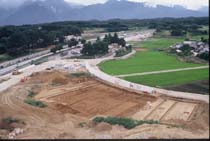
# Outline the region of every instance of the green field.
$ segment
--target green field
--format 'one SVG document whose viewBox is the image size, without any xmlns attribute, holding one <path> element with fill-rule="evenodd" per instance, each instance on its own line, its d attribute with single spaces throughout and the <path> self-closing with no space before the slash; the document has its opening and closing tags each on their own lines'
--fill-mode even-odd
<svg viewBox="0 0 210 141">
<path fill-rule="evenodd" d="M 205 31 L 209 31 L 209 26 L 201 26 L 203 27 L 198 30 L 204 31 L 207 30 Z"/>
<path fill-rule="evenodd" d="M 150 49 L 158 49 L 167 48 L 172 45 L 173 45 L 179 42 L 183 42 L 185 40 L 182 38 L 153 38 L 142 42 L 134 41 L 128 42 L 135 47 L 140 47 Z"/>
<path fill-rule="evenodd" d="M 134 76 L 122 78 L 124 79 L 131 82 L 142 84 L 150 86 L 160 87 L 173 86 L 189 83 L 193 81 L 208 79 L 209 77 L 209 69 L 201 69 L 197 70 L 192 70 L 176 72 L 167 73 L 157 74 L 148 75 L 140 76 Z"/>
<path fill-rule="evenodd" d="M 202 36 L 204 39 L 208 39 L 209 37 L 209 35 L 197 35 L 195 36 L 190 36 L 191 39 L 196 40 L 200 40 Z"/>
<path fill-rule="evenodd" d="M 175 44 L 183 42 L 185 39 L 185 37 L 179 38 L 174 38 L 170 37 L 164 38 L 159 38 L 155 37 L 143 42 L 139 42 L 133 41 L 128 43 L 136 47 L 147 48 L 147 51 L 138 52 L 133 56 L 128 59 L 124 60 L 113 60 L 107 61 L 99 65 L 100 69 L 105 72 L 111 75 L 118 75 L 138 73 L 157 71 L 164 70 L 184 68 L 201 66 L 205 66 L 207 64 L 198 64 L 182 62 L 178 60 L 176 56 L 169 55 L 165 52 L 161 52 L 156 49 L 166 49 Z M 209 69 L 201 69 L 199 70 L 192 70 L 176 72 L 157 74 L 148 75 L 142 76 L 137 76 L 125 77 L 124 79 L 128 81 L 146 85 L 150 86 L 161 87 L 171 86 L 189 83 L 193 81 L 208 79 L 209 77 Z M 206 38 L 208 36 L 193 36 L 192 39 L 199 39 L 202 37 Z"/>
<path fill-rule="evenodd" d="M 153 51 L 147 51 L 143 52 L 138 52 L 132 57 L 128 59 L 124 60 L 113 60 L 107 61 L 101 64 L 100 65 L 101 70 L 109 74 L 114 75 L 128 74 L 137 73 L 147 72 L 164 70 L 181 68 L 194 67 L 201 66 L 204 64 L 195 64 L 182 62 L 178 60 L 177 59 L 175 56 L 169 55 L 163 52 Z"/>
</svg>

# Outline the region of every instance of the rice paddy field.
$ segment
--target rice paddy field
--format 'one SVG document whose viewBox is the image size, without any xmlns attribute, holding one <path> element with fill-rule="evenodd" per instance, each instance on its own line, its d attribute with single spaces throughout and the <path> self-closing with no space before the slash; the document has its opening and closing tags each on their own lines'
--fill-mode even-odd
<svg viewBox="0 0 210 141">
<path fill-rule="evenodd" d="M 180 43 L 184 41 L 184 39 L 182 38 L 152 38 L 150 39 L 142 42 L 134 41 L 128 42 L 135 47 L 138 47 L 150 49 L 162 49 L 167 48 L 172 45 L 177 43 L 180 42 Z"/>
<path fill-rule="evenodd" d="M 128 42 L 135 47 L 144 48 L 147 50 L 145 51 L 139 51 L 133 56 L 125 60 L 112 60 L 104 62 L 101 64 L 99 64 L 100 69 L 106 73 L 116 76 L 119 75 L 127 75 L 137 73 L 151 72 L 156 71 L 169 70 L 187 68 L 202 66 L 207 66 L 207 64 L 201 64 L 189 63 L 178 60 L 176 56 L 167 53 L 163 51 L 158 51 L 158 49 L 166 49 L 175 44 L 183 42 L 185 38 L 162 38 L 157 37 L 141 42 Z M 198 70 L 189 70 L 173 72 L 145 75 L 138 75 L 125 77 L 121 78 L 131 82 L 157 87 L 167 87 L 181 85 L 190 83 L 196 81 L 205 80 L 209 79 L 209 69 L 200 69 Z M 196 39 L 200 38 L 200 36 L 195 36 Z"/>
<path fill-rule="evenodd" d="M 126 60 L 111 60 L 100 64 L 100 69 L 105 72 L 111 75 L 119 75 L 126 74 L 139 73 L 148 72 L 165 70 L 174 69 L 184 68 L 193 67 L 203 66 L 205 64 L 199 64 L 187 63 L 179 61 L 175 56 L 169 55 L 164 52 L 154 51 L 146 51 L 142 52 L 138 52 L 132 57 Z"/>
<path fill-rule="evenodd" d="M 159 74 L 155 74 L 140 76 L 133 76 L 122 78 L 124 79 L 131 82 L 148 85 L 149 86 L 160 87 L 175 86 L 184 84 L 189 83 L 195 81 L 208 79 L 209 77 L 209 69 L 200 69 L 198 70 L 183 71 L 175 72 L 165 73 Z"/>
</svg>

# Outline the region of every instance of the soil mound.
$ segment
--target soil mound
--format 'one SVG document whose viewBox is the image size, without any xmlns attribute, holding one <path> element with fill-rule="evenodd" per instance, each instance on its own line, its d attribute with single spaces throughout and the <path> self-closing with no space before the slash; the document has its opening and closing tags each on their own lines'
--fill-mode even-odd
<svg viewBox="0 0 210 141">
<path fill-rule="evenodd" d="M 63 85 L 68 84 L 68 80 L 65 78 L 61 77 L 57 77 L 53 79 L 52 82 L 54 84 L 58 84 Z"/>
<path fill-rule="evenodd" d="M 94 130 L 98 132 L 101 132 L 108 131 L 112 130 L 112 126 L 110 124 L 102 122 L 102 123 L 97 124 Z"/>
</svg>

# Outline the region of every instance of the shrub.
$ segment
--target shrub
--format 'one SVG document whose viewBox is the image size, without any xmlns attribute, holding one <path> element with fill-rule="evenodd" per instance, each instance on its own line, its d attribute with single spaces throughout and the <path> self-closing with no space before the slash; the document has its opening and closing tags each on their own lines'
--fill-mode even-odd
<svg viewBox="0 0 210 141">
<path fill-rule="evenodd" d="M 80 128 L 81 127 L 84 127 L 86 124 L 86 122 L 83 122 L 79 123 Z"/>
<path fill-rule="evenodd" d="M 40 101 L 37 101 L 33 99 L 29 98 L 30 99 L 26 99 L 24 102 L 30 105 L 37 107 L 43 108 L 47 106 L 47 105 Z"/>
<path fill-rule="evenodd" d="M 43 63 L 48 61 L 48 58 L 46 57 L 44 57 L 36 60 L 32 60 L 31 63 L 31 64 L 38 65 L 39 65 Z"/>
<path fill-rule="evenodd" d="M 132 51 L 130 50 L 125 50 L 121 49 L 117 51 L 116 52 L 115 58 L 116 57 L 121 57 L 130 53 Z"/>
<path fill-rule="evenodd" d="M 28 93 L 28 97 L 34 97 L 35 93 L 33 91 L 29 90 Z"/>
<path fill-rule="evenodd" d="M 115 125 L 120 125 L 128 129 L 131 129 L 136 127 L 137 126 L 144 124 L 159 124 L 159 121 L 149 120 L 136 120 L 128 118 L 123 118 L 119 117 L 121 118 L 115 117 L 105 117 L 107 118 L 101 117 L 97 117 L 93 119 L 93 121 L 98 123 L 103 122 L 110 123 L 108 124 Z"/>
<path fill-rule="evenodd" d="M 9 117 L 2 119 L 2 121 L 8 124 L 15 123 L 19 122 L 19 120 L 15 118 Z"/>
<path fill-rule="evenodd" d="M 104 121 L 106 119 L 103 117 L 97 117 L 93 119 L 94 122 L 98 122 L 99 123 Z"/>
<path fill-rule="evenodd" d="M 87 73 L 72 73 L 71 72 L 70 77 L 89 77 L 91 75 Z"/>
</svg>

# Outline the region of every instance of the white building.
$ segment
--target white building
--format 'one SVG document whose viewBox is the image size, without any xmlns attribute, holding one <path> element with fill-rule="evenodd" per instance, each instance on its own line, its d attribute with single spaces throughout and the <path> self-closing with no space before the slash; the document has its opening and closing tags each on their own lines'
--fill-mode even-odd
<svg viewBox="0 0 210 141">
<path fill-rule="evenodd" d="M 67 35 L 69 36 L 66 36 L 64 37 L 66 42 L 67 42 L 74 38 L 74 39 L 78 40 L 81 39 L 81 36 Z"/>
</svg>

